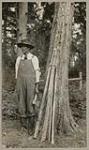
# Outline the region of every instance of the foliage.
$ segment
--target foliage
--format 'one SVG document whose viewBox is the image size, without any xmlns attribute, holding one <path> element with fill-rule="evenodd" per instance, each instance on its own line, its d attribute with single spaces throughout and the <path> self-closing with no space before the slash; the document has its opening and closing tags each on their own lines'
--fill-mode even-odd
<svg viewBox="0 0 89 150">
<path fill-rule="evenodd" d="M 28 36 L 32 43 L 33 42 L 34 43 L 36 47 L 34 50 L 34 54 L 35 54 L 39 57 L 41 70 L 43 75 L 45 71 L 46 61 L 47 63 L 48 52 L 50 40 L 50 35 L 51 31 L 52 23 L 54 12 L 54 7 L 55 3 L 41 2 L 43 3 L 35 3 L 37 2 L 31 3 L 29 1 L 28 6 L 28 19 L 27 26 Z M 72 76 L 73 73 L 72 70 L 76 72 L 82 71 L 84 77 L 86 74 L 86 37 L 86 3 L 84 2 L 77 2 L 73 4 L 75 5 L 74 13 L 73 26 L 72 31 L 72 41 L 70 59 L 70 75 Z M 6 66 L 12 67 L 14 68 L 15 61 L 16 59 L 16 55 L 15 51 L 14 46 L 17 40 L 17 36 L 18 28 L 17 24 L 18 16 L 18 3 L 14 2 L 9 2 L 11 3 L 3 3 L 2 8 L 2 20 L 3 18 L 2 25 L 2 37 L 3 39 L 2 48 L 3 64 Z M 76 55 L 77 59 L 75 61 L 75 57 Z M 73 63 L 74 61 L 74 66 L 72 65 Z"/>
<path fill-rule="evenodd" d="M 14 44 L 16 41 L 17 24 L 16 17 L 16 3 L 3 3 L 2 6 L 2 20 L 3 18 L 2 23 L 2 52 L 3 60 L 2 58 L 3 63 L 5 66 L 14 67 L 15 59 L 16 56 L 14 50 Z"/>
<path fill-rule="evenodd" d="M 82 70 L 84 79 L 86 75 L 86 3 L 80 2 L 82 3 L 75 3 L 74 18 L 72 33 L 73 37 L 72 38 L 71 55 L 70 60 L 71 58 L 70 62 L 73 60 L 75 65 L 73 66 L 75 67 L 71 66 L 71 62 L 70 65 L 70 69 L 71 67 L 70 71 L 74 70 L 76 72 L 77 70 L 77 74 L 80 70 L 81 72 Z M 75 58 L 76 56 L 76 60 Z"/>
<path fill-rule="evenodd" d="M 72 111 L 73 114 L 76 120 L 78 120 L 80 118 L 85 118 L 86 114 L 86 84 L 84 80 L 83 85 L 83 86 L 81 90 L 79 88 L 79 83 L 77 81 L 74 83 L 75 82 L 71 82 L 69 85 L 69 94 L 70 104 Z"/>
</svg>

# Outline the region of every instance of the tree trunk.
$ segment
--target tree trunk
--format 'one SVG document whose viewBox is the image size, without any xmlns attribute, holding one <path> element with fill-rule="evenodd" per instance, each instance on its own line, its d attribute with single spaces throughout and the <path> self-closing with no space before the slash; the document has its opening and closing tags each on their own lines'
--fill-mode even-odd
<svg viewBox="0 0 89 150">
<path fill-rule="evenodd" d="M 53 145 L 54 143 L 54 138 L 56 130 L 57 130 L 58 133 L 68 133 L 73 132 L 77 130 L 77 125 L 74 120 L 70 109 L 69 103 L 68 84 L 68 69 L 69 59 L 69 55 L 71 40 L 71 32 L 73 12 L 73 4 L 72 6 L 70 2 L 61 2 L 55 4 L 55 11 L 53 25 L 50 44 L 49 53 L 47 71 L 47 78 L 43 96 L 41 106 L 38 117 L 37 124 L 36 123 L 34 138 L 36 138 L 38 134 L 39 131 L 39 129 L 41 134 L 41 141 L 45 141 L 46 139 L 50 140 Z M 41 130 L 40 131 L 40 126 L 41 124 L 42 128 Z"/>
<path fill-rule="evenodd" d="M 46 69 L 47 72 L 48 68 L 48 67 L 50 63 L 51 59 L 54 46 L 54 43 L 53 45 L 55 38 L 55 34 L 57 27 L 57 23 L 58 9 L 56 7 L 60 6 L 58 4 L 55 8 L 55 14 L 54 15 L 52 27 L 51 34 L 50 44 L 48 57 Z"/>
<path fill-rule="evenodd" d="M 6 51 L 6 46 L 7 40 L 6 42 L 7 36 L 6 30 L 7 24 L 7 16 L 5 14 L 4 21 L 4 47 Z"/>
<path fill-rule="evenodd" d="M 18 19 L 18 35 L 17 35 L 19 43 L 22 39 L 23 39 L 27 37 L 27 19 L 28 7 L 28 3 L 24 2 L 20 2 L 19 5 Z M 22 53 L 20 48 L 18 48 L 18 54 L 16 55 L 21 55 L 21 53 Z"/>
</svg>

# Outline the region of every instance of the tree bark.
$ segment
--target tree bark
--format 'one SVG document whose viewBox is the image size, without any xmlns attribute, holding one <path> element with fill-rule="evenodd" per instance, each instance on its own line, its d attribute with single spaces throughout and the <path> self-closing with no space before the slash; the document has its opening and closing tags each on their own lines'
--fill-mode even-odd
<svg viewBox="0 0 89 150">
<path fill-rule="evenodd" d="M 48 67 L 50 63 L 51 59 L 54 46 L 54 43 L 53 45 L 55 38 L 55 34 L 57 27 L 57 19 L 58 13 L 58 9 L 57 9 L 59 6 L 59 3 L 57 3 L 58 5 L 55 6 L 55 14 L 54 15 L 52 27 L 51 34 L 50 44 L 48 58 L 47 63 L 46 70 L 48 70 Z"/>
<path fill-rule="evenodd" d="M 6 59 L 8 54 L 7 49 L 7 31 L 6 33 L 7 29 L 6 31 L 7 25 L 7 16 L 8 15 L 4 14 L 4 20 L 3 33 L 3 46 L 2 44 L 3 48 L 2 54 L 4 58 L 5 59 L 2 59 L 3 66 L 7 65 L 6 64 Z M 6 6 L 5 10 L 7 14 L 8 12 L 8 8 Z"/>
<path fill-rule="evenodd" d="M 76 130 L 76 126 L 77 126 L 72 116 L 69 104 L 69 100 L 68 87 L 68 69 L 69 59 L 69 55 L 71 40 L 72 21 L 73 13 L 73 6 L 69 3 L 71 2 L 66 2 L 68 3 L 63 3 L 60 5 L 60 9 L 64 10 L 63 11 L 63 16 L 62 20 L 63 19 L 61 31 L 62 31 L 61 38 L 61 44 L 60 51 L 59 62 L 58 69 L 59 67 L 58 75 L 60 80 L 58 80 L 59 82 L 58 86 L 59 92 L 59 96 L 58 94 L 59 99 L 58 101 L 59 111 L 58 120 L 59 118 L 58 128 L 60 132 L 62 131 L 69 134 L 71 130 L 72 131 Z"/>
<path fill-rule="evenodd" d="M 27 19 L 28 7 L 28 3 L 26 2 L 20 2 L 19 5 L 18 20 L 18 37 L 17 35 L 19 43 L 22 39 L 23 39 L 27 37 Z M 22 53 L 20 48 L 18 48 L 18 54 L 16 55 L 21 55 Z"/>
</svg>

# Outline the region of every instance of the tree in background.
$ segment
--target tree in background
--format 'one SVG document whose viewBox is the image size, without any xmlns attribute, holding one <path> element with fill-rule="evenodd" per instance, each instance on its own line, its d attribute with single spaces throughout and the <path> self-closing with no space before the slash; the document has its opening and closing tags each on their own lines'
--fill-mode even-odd
<svg viewBox="0 0 89 150">
<path fill-rule="evenodd" d="M 2 54 L 3 58 L 2 61 L 4 66 L 14 67 L 15 59 L 14 45 L 16 40 L 16 34 L 17 30 L 16 21 L 17 23 L 16 16 L 16 3 L 9 3 L 9 5 L 8 7 L 8 3 L 3 3 L 2 8 Z"/>
<path fill-rule="evenodd" d="M 28 3 L 24 2 L 20 2 L 17 7 L 18 7 L 18 20 L 17 18 L 18 23 L 17 21 L 18 27 L 17 38 L 17 42 L 19 42 L 24 39 L 27 38 L 27 26 L 28 14 L 27 16 L 28 12 Z M 20 48 L 18 48 L 17 51 L 17 55 L 20 55 L 22 52 Z"/>
<path fill-rule="evenodd" d="M 73 22 L 72 29 L 72 44 L 71 48 L 70 61 L 70 76 L 77 77 L 79 73 L 80 70 L 83 74 L 83 78 L 87 77 L 86 76 L 86 3 L 80 2 L 82 3 L 75 3 L 74 6 L 75 7 L 74 12 Z M 72 66 L 71 64 L 72 62 Z"/>
</svg>

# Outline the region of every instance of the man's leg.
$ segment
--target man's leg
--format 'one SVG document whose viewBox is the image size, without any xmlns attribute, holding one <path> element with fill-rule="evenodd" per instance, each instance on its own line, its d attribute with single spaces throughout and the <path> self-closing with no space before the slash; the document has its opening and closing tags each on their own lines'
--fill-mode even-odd
<svg viewBox="0 0 89 150">
<path fill-rule="evenodd" d="M 29 129 L 29 133 L 30 135 L 34 132 L 35 120 L 35 110 L 32 103 L 34 98 L 34 82 L 33 82 L 29 80 L 27 83 L 27 110 L 28 118 L 28 122 L 29 126 L 28 124 Z"/>
<path fill-rule="evenodd" d="M 22 80 L 23 79 L 19 79 L 17 82 L 17 87 L 18 101 L 18 111 L 20 119 L 21 125 L 26 128 L 27 128 L 26 121 L 26 87 L 24 79 Z"/>
</svg>

